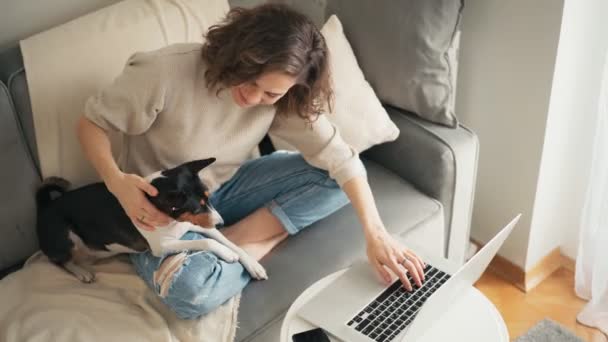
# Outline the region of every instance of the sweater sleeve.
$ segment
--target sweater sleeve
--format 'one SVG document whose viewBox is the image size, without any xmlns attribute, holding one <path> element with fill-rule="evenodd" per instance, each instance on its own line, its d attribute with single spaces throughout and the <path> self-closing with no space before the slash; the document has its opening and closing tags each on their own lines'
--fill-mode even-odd
<svg viewBox="0 0 608 342">
<path fill-rule="evenodd" d="M 365 168 L 354 148 L 344 141 L 335 125 L 329 121 L 326 115 L 321 115 L 312 123 L 307 122 L 297 115 L 276 115 L 268 133 L 270 133 L 284 140 L 296 148 L 307 162 L 311 165 L 328 171 L 331 178 L 335 179 L 340 186 L 356 176 L 366 176 Z"/>
<path fill-rule="evenodd" d="M 157 116 L 163 109 L 165 101 L 165 91 L 166 85 L 163 68 L 158 56 L 154 56 L 147 53 L 136 53 L 129 58 L 121 74 L 109 85 L 87 100 L 84 116 L 105 130 L 113 130 L 132 135 L 142 134 L 150 128 Z"/>
</svg>

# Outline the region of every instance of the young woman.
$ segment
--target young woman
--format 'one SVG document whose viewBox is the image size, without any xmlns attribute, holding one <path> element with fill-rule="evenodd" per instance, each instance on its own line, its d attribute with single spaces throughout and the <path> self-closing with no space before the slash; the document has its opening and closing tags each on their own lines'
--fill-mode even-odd
<svg viewBox="0 0 608 342">
<path fill-rule="evenodd" d="M 78 123 L 78 135 L 85 153 L 109 189 L 117 198 L 133 222 L 150 229 L 167 223 L 168 218 L 149 203 L 143 194 L 156 195 L 156 189 L 140 177 L 190 160 L 214 157 L 218 160 L 200 174 L 212 191 L 211 202 L 225 220 L 224 234 L 259 260 L 282 240 L 351 202 L 359 217 L 367 243 L 367 253 L 370 263 L 385 281 L 390 281 L 390 271 L 397 275 L 408 290 L 412 287 L 406 276 L 407 269 L 419 286 L 424 279 L 422 260 L 388 234 L 379 215 L 359 156 L 343 139 L 323 113 L 331 108 L 332 96 L 327 48 L 323 36 L 310 20 L 285 6 L 273 4 L 249 9 L 236 8 L 230 11 L 223 22 L 210 28 L 204 44 L 176 44 L 156 51 L 134 54 L 113 84 L 88 100 L 84 116 Z M 172 274 L 170 282 L 160 280 L 155 271 L 164 266 L 164 260 L 146 253 L 132 255 L 132 260 L 138 273 L 181 318 L 193 318 L 209 312 L 242 290 L 251 279 L 240 263 L 226 263 L 211 253 L 190 254 Z M 250 161 L 251 152 L 269 131 L 294 145 L 300 153 L 277 152 Z M 118 162 L 112 158 L 108 131 L 119 131 L 124 138 Z M 188 233 L 184 239 L 202 239 L 200 235 Z"/>
</svg>

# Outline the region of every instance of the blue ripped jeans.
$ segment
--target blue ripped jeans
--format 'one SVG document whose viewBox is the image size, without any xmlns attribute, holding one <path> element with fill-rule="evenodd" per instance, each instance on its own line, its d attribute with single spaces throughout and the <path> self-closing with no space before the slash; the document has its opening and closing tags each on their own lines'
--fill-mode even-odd
<svg viewBox="0 0 608 342">
<path fill-rule="evenodd" d="M 267 207 L 280 221 L 287 232 L 291 235 L 295 234 L 305 227 L 331 214 L 348 203 L 348 198 L 335 181 L 329 177 L 327 172 L 309 165 L 298 153 L 279 151 L 244 163 L 233 177 L 212 194 L 210 201 L 223 218 L 226 226 L 232 225 L 261 207 Z M 176 261 L 181 264 L 181 269 L 174 273 L 170 286 L 162 291 L 160 285 L 155 281 L 154 272 L 158 270 L 165 258 L 156 258 L 148 252 L 130 255 L 137 272 L 146 282 L 179 317 L 189 319 L 208 313 L 242 291 L 251 279 L 248 273 L 240 263 L 228 263 L 219 259 L 212 252 L 193 252 Z M 183 240 L 205 239 L 201 234 L 190 232 L 182 237 Z"/>
</svg>

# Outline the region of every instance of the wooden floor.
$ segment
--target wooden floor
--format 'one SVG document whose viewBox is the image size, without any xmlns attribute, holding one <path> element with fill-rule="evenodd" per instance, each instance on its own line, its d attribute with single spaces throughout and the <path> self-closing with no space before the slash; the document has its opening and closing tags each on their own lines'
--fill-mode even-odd
<svg viewBox="0 0 608 342">
<path fill-rule="evenodd" d="M 542 319 L 549 318 L 559 323 L 586 341 L 598 342 L 608 341 L 599 331 L 581 325 L 576 322 L 576 315 L 583 306 L 585 302 L 577 297 L 574 292 L 574 272 L 562 268 L 553 274 L 530 292 L 525 293 L 491 272 L 486 272 L 475 286 L 491 300 L 501 313 L 507 325 L 512 340 L 520 336 Z"/>
</svg>

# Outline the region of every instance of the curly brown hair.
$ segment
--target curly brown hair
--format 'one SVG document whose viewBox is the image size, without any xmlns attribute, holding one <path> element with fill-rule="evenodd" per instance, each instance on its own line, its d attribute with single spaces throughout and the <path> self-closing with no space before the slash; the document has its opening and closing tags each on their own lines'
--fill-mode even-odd
<svg viewBox="0 0 608 342">
<path fill-rule="evenodd" d="M 202 50 L 202 57 L 207 66 L 205 77 L 210 89 L 219 85 L 219 91 L 227 87 L 235 86 L 256 79 L 265 72 L 279 71 L 296 78 L 296 82 L 285 95 L 274 104 L 277 114 L 297 113 L 301 117 L 309 121 L 313 121 L 326 110 L 331 111 L 333 99 L 329 67 L 329 53 L 324 38 L 318 29 L 310 19 L 282 4 L 266 4 L 249 9 L 237 7 L 230 10 L 221 23 L 211 26 L 205 35 L 206 40 Z"/>
</svg>

